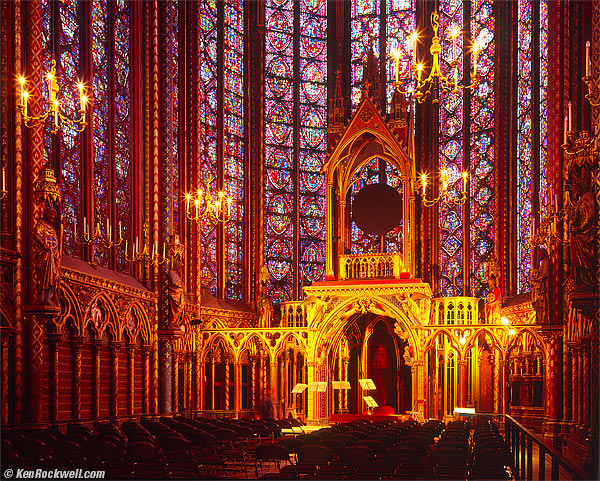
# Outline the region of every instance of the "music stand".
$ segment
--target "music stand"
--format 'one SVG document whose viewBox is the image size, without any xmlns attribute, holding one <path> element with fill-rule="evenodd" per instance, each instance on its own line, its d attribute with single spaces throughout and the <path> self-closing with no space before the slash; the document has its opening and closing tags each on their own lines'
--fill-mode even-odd
<svg viewBox="0 0 600 481">
<path fill-rule="evenodd" d="M 370 409 L 376 408 L 378 407 L 378 403 L 374 400 L 372 396 L 363 396 L 363 399 L 367 405 L 367 408 Z"/>
</svg>

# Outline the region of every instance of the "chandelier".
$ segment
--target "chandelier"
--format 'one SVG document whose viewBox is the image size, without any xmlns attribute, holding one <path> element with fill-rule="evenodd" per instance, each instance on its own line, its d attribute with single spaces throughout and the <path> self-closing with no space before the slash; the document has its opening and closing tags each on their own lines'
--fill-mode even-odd
<svg viewBox="0 0 600 481">
<path fill-rule="evenodd" d="M 438 87 L 456 96 L 461 89 L 468 89 L 474 86 L 477 75 L 477 57 L 481 47 L 478 42 L 474 43 L 471 51 L 473 58 L 473 71 L 471 75 L 471 85 L 460 85 L 458 81 L 459 74 L 458 70 L 459 62 L 457 55 L 457 40 L 461 32 L 460 28 L 455 25 L 450 28 L 450 36 L 452 40 L 452 60 L 448 63 L 452 72 L 451 78 L 444 76 L 441 71 L 440 64 L 440 57 L 442 50 L 438 34 L 439 26 L 439 13 L 435 10 L 431 16 L 431 23 L 434 33 L 429 51 L 432 56 L 432 65 L 428 76 L 423 80 L 425 67 L 423 63 L 417 61 L 416 55 L 418 35 L 414 32 L 410 38 L 412 46 L 412 63 L 411 67 L 413 78 L 401 78 L 400 69 L 401 51 L 398 47 L 393 56 L 396 64 L 396 77 L 394 84 L 397 91 L 405 95 L 414 95 L 420 104 L 434 91 L 433 103 L 439 103 L 437 92 Z M 403 91 L 401 86 L 408 81 L 415 82 L 415 88 Z"/>
<path fill-rule="evenodd" d="M 466 202 L 467 197 L 467 184 L 469 175 L 466 171 L 461 173 L 459 177 L 462 177 L 462 195 L 458 196 L 454 195 L 449 192 L 449 185 L 450 181 L 449 176 L 449 172 L 445 167 L 441 167 L 440 174 L 441 187 L 439 195 L 435 198 L 427 199 L 427 193 L 428 179 L 426 173 L 421 174 L 420 178 L 422 198 L 422 201 L 425 206 L 430 207 L 440 202 L 447 204 L 462 205 Z"/>
<path fill-rule="evenodd" d="M 78 82 L 77 86 L 79 91 L 79 106 L 78 117 L 72 120 L 61 112 L 60 107 L 58 78 L 56 72 L 56 61 L 52 59 L 50 70 L 46 77 L 48 82 L 48 101 L 47 110 L 38 116 L 32 116 L 28 115 L 28 102 L 30 98 L 30 94 L 27 90 L 25 77 L 21 76 L 19 79 L 20 89 L 20 102 L 18 106 L 21 112 L 26 127 L 31 128 L 36 127 L 44 123 L 49 116 L 52 116 L 53 126 L 51 132 L 56 135 L 62 122 L 70 125 L 78 132 L 82 132 L 87 125 L 86 118 L 86 104 L 88 100 L 84 90 L 84 86 L 82 82 Z"/>
<path fill-rule="evenodd" d="M 201 188 L 194 192 L 185 194 L 186 210 L 186 217 L 190 220 L 199 221 L 203 219 L 207 219 L 213 222 L 226 224 L 231 220 L 232 208 L 232 198 L 223 191 L 213 194 L 207 187 L 203 189 Z"/>
</svg>

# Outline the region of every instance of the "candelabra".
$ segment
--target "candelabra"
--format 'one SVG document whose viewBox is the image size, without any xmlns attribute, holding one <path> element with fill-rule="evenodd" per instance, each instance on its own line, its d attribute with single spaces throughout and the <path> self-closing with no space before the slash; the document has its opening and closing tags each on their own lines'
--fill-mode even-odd
<svg viewBox="0 0 600 481">
<path fill-rule="evenodd" d="M 71 125 L 78 132 L 83 131 L 87 125 L 85 108 L 88 100 L 84 90 L 84 86 L 82 82 L 78 82 L 77 86 L 79 91 L 80 105 L 77 119 L 70 119 L 60 111 L 60 101 L 58 97 L 59 90 L 58 79 L 56 72 L 56 61 L 52 59 L 50 71 L 47 75 L 48 85 L 48 106 L 46 111 L 37 116 L 32 116 L 28 115 L 28 103 L 30 95 L 26 88 L 26 80 L 22 75 L 19 79 L 20 89 L 20 102 L 18 106 L 20 109 L 26 126 L 30 128 L 43 124 L 50 115 L 52 115 L 53 121 L 53 126 L 52 133 L 56 134 L 60 128 L 61 122 Z"/>
<path fill-rule="evenodd" d="M 190 220 L 198 221 L 204 219 L 208 219 L 216 223 L 219 222 L 225 224 L 231 220 L 232 208 L 231 209 L 232 198 L 222 191 L 220 191 L 214 196 L 207 187 L 204 189 L 199 189 L 195 192 L 185 194 L 186 210 L 186 217 Z"/>
<path fill-rule="evenodd" d="M 458 68 L 460 63 L 457 57 L 457 39 L 462 31 L 455 24 L 450 30 L 450 36 L 452 40 L 452 60 L 448 63 L 452 72 L 452 79 L 443 75 L 440 66 L 440 55 L 442 51 L 438 34 L 439 26 L 439 14 L 435 10 L 431 16 L 431 23 L 434 33 L 429 51 L 432 56 L 432 64 L 430 72 L 427 78 L 423 79 L 424 64 L 417 61 L 416 51 L 418 36 L 415 32 L 410 37 L 413 48 L 412 61 L 412 70 L 415 87 L 406 91 L 402 90 L 402 85 L 409 79 L 402 79 L 399 71 L 400 65 L 401 52 L 398 48 L 393 55 L 396 62 L 396 77 L 394 85 L 399 92 L 405 95 L 415 94 L 417 101 L 421 104 L 433 90 L 437 91 L 438 86 L 456 96 L 461 89 L 468 89 L 474 86 L 477 76 L 477 60 L 478 52 L 484 48 L 478 42 L 474 43 L 471 51 L 473 58 L 473 71 L 471 75 L 471 85 L 459 85 L 458 79 L 459 75 Z M 437 95 L 432 102 L 439 103 Z"/>
<path fill-rule="evenodd" d="M 448 171 L 445 167 L 440 170 L 441 188 L 439 195 L 436 197 L 431 199 L 427 199 L 427 184 L 428 186 L 427 174 L 423 173 L 420 178 L 422 191 L 422 201 L 425 206 L 429 207 L 441 202 L 448 204 L 459 205 L 463 205 L 466 201 L 467 197 L 467 192 L 468 172 L 462 172 L 461 175 L 463 181 L 461 186 L 463 191 L 461 196 L 454 196 L 448 192 L 449 181 L 448 176 Z"/>
<path fill-rule="evenodd" d="M 148 224 L 145 222 L 143 228 L 144 232 L 143 245 L 141 245 L 138 236 L 135 240 L 131 247 L 131 253 L 129 254 L 128 242 L 125 240 L 125 259 L 129 262 L 138 262 L 147 265 L 161 265 L 167 260 L 166 244 L 163 244 L 162 255 L 162 260 L 160 257 L 158 250 L 158 241 L 155 241 L 151 249 L 149 243 L 148 228 Z"/>
<path fill-rule="evenodd" d="M 569 204 L 558 211 L 553 211 L 549 213 L 543 218 L 540 221 L 539 229 L 536 231 L 532 222 L 531 236 L 529 242 L 532 247 L 537 247 L 543 245 L 547 246 L 552 243 L 569 244 L 567 237 L 563 238 L 559 235 L 557 227 L 559 223 L 563 221 L 566 217 L 569 206 Z"/>
<path fill-rule="evenodd" d="M 123 243 L 122 228 L 121 221 L 118 225 L 118 239 L 116 242 L 112 240 L 112 227 L 108 218 L 106 221 L 106 236 L 101 233 L 100 222 L 96 223 L 95 230 L 90 229 L 86 217 L 84 217 L 83 225 L 84 229 L 83 236 L 78 239 L 77 223 L 74 224 L 74 238 L 76 243 L 80 245 L 99 245 L 107 249 L 121 245 Z"/>
</svg>

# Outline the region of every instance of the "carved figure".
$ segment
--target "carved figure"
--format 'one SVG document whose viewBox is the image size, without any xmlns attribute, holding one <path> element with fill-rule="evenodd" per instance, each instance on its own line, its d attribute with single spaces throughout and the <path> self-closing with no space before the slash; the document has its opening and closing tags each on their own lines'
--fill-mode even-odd
<svg viewBox="0 0 600 481">
<path fill-rule="evenodd" d="M 576 285 L 583 287 L 595 287 L 594 233 L 595 213 L 595 199 L 590 184 L 590 176 L 583 171 L 580 175 L 571 175 L 575 198 L 575 202 L 570 208 L 568 214 L 568 227 L 570 236 L 571 266 Z"/>
<path fill-rule="evenodd" d="M 183 280 L 181 276 L 181 268 L 184 266 L 182 260 L 176 255 L 171 262 L 168 272 L 168 291 L 169 313 L 169 329 L 177 328 L 181 325 L 181 321 L 183 316 Z"/>
<path fill-rule="evenodd" d="M 273 302 L 269 296 L 265 293 L 260 295 L 257 301 L 257 305 L 259 314 L 259 327 L 271 327 L 274 311 L 274 307 Z"/>
<path fill-rule="evenodd" d="M 496 275 L 493 273 L 488 277 L 489 293 L 486 298 L 485 311 L 485 318 L 488 323 L 500 323 L 500 312 L 502 297 L 501 290 L 498 284 Z"/>
<path fill-rule="evenodd" d="M 44 305 L 59 306 L 60 304 L 59 294 L 60 276 L 61 252 L 61 240 L 54 226 L 56 218 L 56 210 L 50 206 L 44 206 L 43 215 L 37 222 L 33 232 L 33 263 L 36 274 L 36 283 L 37 299 L 39 303 Z"/>
<path fill-rule="evenodd" d="M 550 294 L 549 284 L 550 276 L 552 272 L 552 265 L 547 250 L 543 248 L 538 249 L 540 261 L 539 268 L 532 270 L 532 303 L 536 312 L 537 324 L 551 324 L 549 305 L 550 306 L 549 298 Z"/>
</svg>

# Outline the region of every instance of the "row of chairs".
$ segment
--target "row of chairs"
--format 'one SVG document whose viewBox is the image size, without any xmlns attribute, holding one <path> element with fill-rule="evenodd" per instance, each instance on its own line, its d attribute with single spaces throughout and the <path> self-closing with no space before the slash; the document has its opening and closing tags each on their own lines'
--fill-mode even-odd
<svg viewBox="0 0 600 481">
<path fill-rule="evenodd" d="M 290 419 L 276 422 L 253 420 L 222 420 L 201 418 L 195 419 L 181 417 L 176 419 L 164 418 L 158 421 L 144 420 L 140 423 L 130 421 L 122 424 L 120 428 L 113 424 L 103 423 L 96 426 L 95 433 L 82 424 L 69 424 L 66 434 L 54 429 L 4 431 L 2 438 L 2 467 L 27 468 L 70 469 L 74 467 L 105 470 L 108 478 L 171 478 L 226 477 L 237 470 L 247 476 L 247 460 L 253 457 L 253 452 L 258 444 L 272 441 L 280 435 L 282 428 L 292 428 Z"/>
<path fill-rule="evenodd" d="M 510 479 L 510 459 L 506 445 L 495 424 L 491 421 L 479 422 L 454 421 L 445 426 L 441 421 L 431 420 L 421 425 L 413 421 L 399 424 L 360 423 L 356 422 L 322 429 L 311 434 L 293 438 L 283 437 L 273 444 L 260 445 L 256 450 L 256 475 L 273 479 L 290 479 L 300 477 L 322 479 Z M 263 473 L 263 463 L 275 463 L 275 472 Z"/>
</svg>

